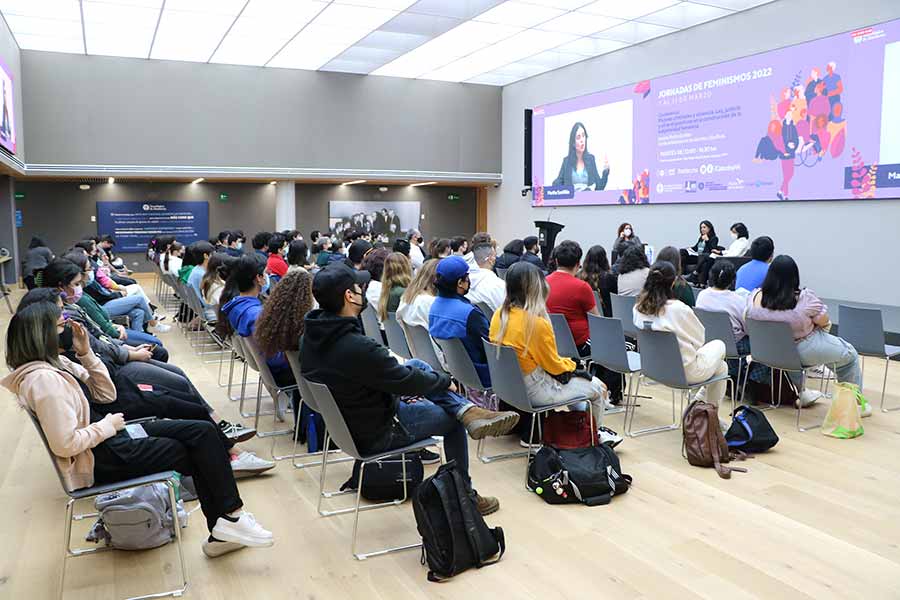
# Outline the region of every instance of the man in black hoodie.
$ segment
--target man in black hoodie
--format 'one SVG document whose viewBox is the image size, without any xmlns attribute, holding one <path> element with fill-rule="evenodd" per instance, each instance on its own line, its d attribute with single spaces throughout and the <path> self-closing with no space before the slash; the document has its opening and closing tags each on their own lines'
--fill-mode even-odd
<svg viewBox="0 0 900 600">
<path fill-rule="evenodd" d="M 303 374 L 308 380 L 328 385 L 360 451 L 369 454 L 400 447 L 433 435 L 444 435 L 444 445 L 448 460 L 455 460 L 463 475 L 468 478 L 468 434 L 474 439 L 504 435 L 516 426 L 519 416 L 514 412 L 494 412 L 476 406 L 455 394 L 456 388 L 446 374 L 435 372 L 422 361 L 412 360 L 400 365 L 384 346 L 363 335 L 358 316 L 366 305 L 364 288 L 369 278 L 367 271 L 356 271 L 342 263 L 334 263 L 317 273 L 313 283 L 313 293 L 320 307 L 306 315 L 300 354 Z M 494 498 L 477 495 L 477 507 L 482 514 L 489 514 L 499 509 L 499 502 Z"/>
</svg>

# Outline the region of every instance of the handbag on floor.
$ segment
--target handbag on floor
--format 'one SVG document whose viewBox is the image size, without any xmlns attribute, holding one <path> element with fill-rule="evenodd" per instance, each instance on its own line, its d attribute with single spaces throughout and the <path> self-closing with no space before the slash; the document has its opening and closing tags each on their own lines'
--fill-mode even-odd
<svg viewBox="0 0 900 600">
<path fill-rule="evenodd" d="M 403 466 L 404 460 L 398 455 L 367 464 L 363 474 L 361 496 L 370 501 L 381 502 L 404 499 Z M 424 467 L 418 453 L 409 453 L 405 455 L 406 470 L 407 498 L 412 497 L 415 490 L 422 483 L 424 475 Z M 357 460 L 354 464 L 350 478 L 341 486 L 341 490 L 356 490 L 360 472 L 361 462 Z"/>
<path fill-rule="evenodd" d="M 413 496 L 413 508 L 418 530 L 422 538 L 422 564 L 428 564 L 428 581 L 441 582 L 473 567 L 479 568 L 497 563 L 505 552 L 505 539 L 502 527 L 489 528 L 476 508 L 475 493 L 463 477 L 453 460 L 438 468 L 437 472 L 422 483 Z"/>
<path fill-rule="evenodd" d="M 113 548 L 125 550 L 139 550 L 156 548 L 169 542 L 175 537 L 174 524 L 167 485 L 160 482 L 98 496 L 93 503 L 99 514 L 99 518 L 88 536 L 88 541 L 104 541 Z M 184 509 L 182 500 L 177 500 L 178 519 L 182 528 L 187 526 L 188 516 Z"/>
<path fill-rule="evenodd" d="M 854 384 L 843 382 L 836 384 L 832 401 L 822 426 L 822 433 L 827 436 L 843 439 L 849 439 L 862 436 L 864 432 L 859 408 L 862 395 L 859 387 Z"/>
<path fill-rule="evenodd" d="M 530 461 L 528 475 L 529 487 L 546 502 L 552 504 L 581 503 L 592 506 L 609 504 L 613 496 L 626 493 L 632 483 L 632 476 L 622 473 L 619 459 L 614 450 L 605 444 L 575 449 L 558 449 L 548 446 L 543 446 Z"/>
<path fill-rule="evenodd" d="M 762 412 L 755 408 L 743 405 L 736 408 L 732 423 L 725 435 L 726 442 L 729 448 L 737 449 L 744 452 L 757 453 L 764 452 L 775 446 L 779 440 L 778 436 Z"/>
<path fill-rule="evenodd" d="M 688 407 L 684 415 L 682 427 L 683 435 L 683 450 L 690 465 L 705 467 L 714 467 L 720 478 L 729 479 L 732 471 L 747 472 L 745 468 L 724 466 L 728 463 L 734 458 L 742 460 L 747 456 L 739 450 L 731 450 L 727 444 L 720 428 L 717 407 L 702 400 L 694 400 Z"/>
<path fill-rule="evenodd" d="M 542 443 L 546 446 L 551 446 L 558 449 L 569 449 L 590 447 L 599 443 L 597 429 L 591 418 L 589 411 L 566 411 L 552 411 L 548 412 L 542 426 Z"/>
</svg>

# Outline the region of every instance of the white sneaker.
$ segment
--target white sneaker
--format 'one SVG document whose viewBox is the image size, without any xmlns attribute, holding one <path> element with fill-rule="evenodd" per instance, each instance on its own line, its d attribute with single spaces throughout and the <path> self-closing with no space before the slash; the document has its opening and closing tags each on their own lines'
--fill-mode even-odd
<svg viewBox="0 0 900 600">
<path fill-rule="evenodd" d="M 208 557 L 215 558 L 223 555 L 247 547 L 240 543 L 215 540 L 208 538 L 203 541 L 202 548 L 203 553 Z"/>
<path fill-rule="evenodd" d="M 872 404 L 868 400 L 863 398 L 859 405 L 860 409 L 860 416 L 863 418 L 870 417 L 872 414 Z"/>
<path fill-rule="evenodd" d="M 834 378 L 834 374 L 827 366 L 823 365 L 819 365 L 814 367 L 806 369 L 806 376 L 811 379 L 830 379 Z"/>
<path fill-rule="evenodd" d="M 706 391 L 706 387 L 704 386 L 697 391 L 693 396 L 692 401 L 705 401 L 707 393 Z"/>
<path fill-rule="evenodd" d="M 240 511 L 237 520 L 233 521 L 227 516 L 219 517 L 211 533 L 213 537 L 224 542 L 231 542 L 250 547 L 271 547 L 274 543 L 273 534 L 258 524 L 252 514 L 244 511 Z"/>
<path fill-rule="evenodd" d="M 805 408 L 814 404 L 820 399 L 824 397 L 823 393 L 817 390 L 803 390 L 795 402 L 795 406 L 801 408 Z"/>
<path fill-rule="evenodd" d="M 527 441 L 520 439 L 519 442 L 520 447 L 525 448 L 529 448 L 535 450 L 539 449 L 541 446 L 541 444 L 537 442 L 530 445 L 530 448 Z"/>
<path fill-rule="evenodd" d="M 155 333 L 165 333 L 171 330 L 171 326 L 166 324 L 160 323 L 155 324 L 152 328 Z"/>
<path fill-rule="evenodd" d="M 248 477 L 258 475 L 275 467 L 275 462 L 262 459 L 258 457 L 253 453 L 245 450 L 238 455 L 232 457 L 231 464 L 235 478 Z"/>
<path fill-rule="evenodd" d="M 605 444 L 612 448 L 614 448 L 622 442 L 624 438 L 614 431 L 604 426 L 600 426 L 598 429 L 598 434 L 600 443 Z"/>
</svg>

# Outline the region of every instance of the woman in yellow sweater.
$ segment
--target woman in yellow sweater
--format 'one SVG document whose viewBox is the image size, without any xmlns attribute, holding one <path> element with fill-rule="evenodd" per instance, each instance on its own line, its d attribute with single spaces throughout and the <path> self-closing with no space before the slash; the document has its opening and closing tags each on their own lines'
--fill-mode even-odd
<svg viewBox="0 0 900 600">
<path fill-rule="evenodd" d="M 600 380 L 580 370 L 576 372 L 576 364 L 573 360 L 559 356 L 552 327 L 546 309 L 546 300 L 549 288 L 540 270 L 530 263 L 520 262 L 510 267 L 506 276 L 506 298 L 502 306 L 493 316 L 490 326 L 490 339 L 493 343 L 512 347 L 516 352 L 521 370 L 525 378 L 526 390 L 532 406 L 539 407 L 578 397 L 585 397 L 591 400 L 596 420 L 602 421 L 603 412 L 609 405 L 607 388 Z M 609 429 L 600 427 L 601 441 L 617 444 L 622 439 Z M 587 410 L 586 403 L 571 405 L 570 410 Z"/>
</svg>

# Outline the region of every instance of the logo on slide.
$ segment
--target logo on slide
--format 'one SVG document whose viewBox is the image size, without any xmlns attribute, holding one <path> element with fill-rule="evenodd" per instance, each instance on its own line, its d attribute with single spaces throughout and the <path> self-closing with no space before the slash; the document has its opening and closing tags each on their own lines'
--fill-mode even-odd
<svg viewBox="0 0 900 600">
<path fill-rule="evenodd" d="M 142 210 L 147 211 L 149 211 L 151 207 L 150 206 L 149 204 L 143 204 L 142 206 Z"/>
</svg>

